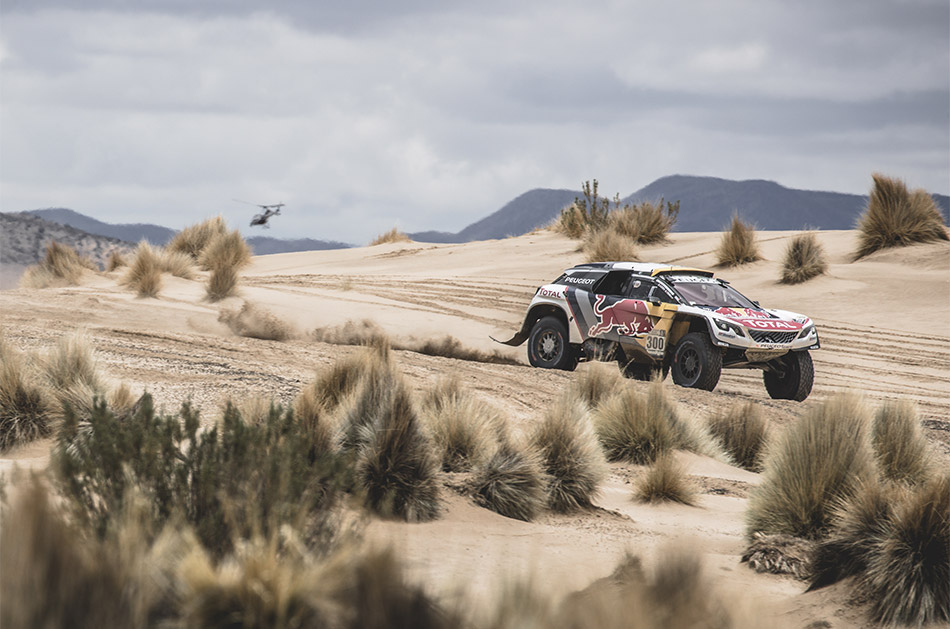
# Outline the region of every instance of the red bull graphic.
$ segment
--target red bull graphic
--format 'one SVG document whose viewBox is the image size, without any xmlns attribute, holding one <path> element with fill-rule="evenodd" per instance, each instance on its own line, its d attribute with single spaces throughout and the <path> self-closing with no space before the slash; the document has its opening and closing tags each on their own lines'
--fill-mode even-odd
<svg viewBox="0 0 950 629">
<path fill-rule="evenodd" d="M 627 336 L 646 333 L 652 331 L 653 323 L 649 317 L 646 303 L 642 301 L 633 299 L 620 299 L 609 306 L 603 307 L 606 295 L 598 295 L 594 307 L 594 312 L 599 322 L 591 327 L 588 334 L 593 337 L 609 333 L 615 329 L 618 335 Z"/>
</svg>

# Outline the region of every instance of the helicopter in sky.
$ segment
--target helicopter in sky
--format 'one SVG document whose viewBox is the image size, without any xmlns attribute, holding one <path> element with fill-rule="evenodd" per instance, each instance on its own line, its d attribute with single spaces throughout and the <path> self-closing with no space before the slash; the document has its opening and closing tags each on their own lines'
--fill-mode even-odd
<svg viewBox="0 0 950 629">
<path fill-rule="evenodd" d="M 280 215 L 280 209 L 286 205 L 282 203 L 264 205 L 266 204 L 254 204 L 234 199 L 236 201 L 261 208 L 263 212 L 254 215 L 250 222 L 250 226 L 261 226 L 265 228 L 269 228 L 268 221 L 272 216 Z"/>
</svg>

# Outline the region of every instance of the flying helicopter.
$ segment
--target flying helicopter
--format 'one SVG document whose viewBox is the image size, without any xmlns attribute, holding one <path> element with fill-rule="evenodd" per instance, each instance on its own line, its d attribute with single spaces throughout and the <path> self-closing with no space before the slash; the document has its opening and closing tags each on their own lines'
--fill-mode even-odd
<svg viewBox="0 0 950 629">
<path fill-rule="evenodd" d="M 272 216 L 280 215 L 280 208 L 286 205 L 282 203 L 272 204 L 254 204 L 234 199 L 236 201 L 261 208 L 263 212 L 254 215 L 250 222 L 250 226 L 261 226 L 265 228 L 269 228 L 268 221 Z"/>
</svg>

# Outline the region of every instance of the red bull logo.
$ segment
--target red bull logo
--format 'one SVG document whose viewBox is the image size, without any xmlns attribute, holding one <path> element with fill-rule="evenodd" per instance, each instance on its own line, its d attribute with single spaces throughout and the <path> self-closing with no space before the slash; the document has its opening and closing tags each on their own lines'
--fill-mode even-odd
<svg viewBox="0 0 950 629">
<path fill-rule="evenodd" d="M 594 312 L 599 322 L 591 327 L 588 334 L 593 337 L 608 333 L 615 329 L 618 334 L 626 336 L 650 332 L 653 327 L 645 302 L 633 299 L 621 299 L 608 306 L 603 307 L 603 303 L 607 297 L 603 295 L 598 295 L 594 307 Z"/>
</svg>

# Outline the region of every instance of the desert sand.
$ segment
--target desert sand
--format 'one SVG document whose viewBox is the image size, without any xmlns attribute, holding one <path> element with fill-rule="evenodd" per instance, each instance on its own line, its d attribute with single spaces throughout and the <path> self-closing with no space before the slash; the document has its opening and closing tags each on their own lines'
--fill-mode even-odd
<svg viewBox="0 0 950 629">
<path fill-rule="evenodd" d="M 0 291 L 2 334 L 20 350 L 41 350 L 75 329 L 85 329 L 96 350 L 101 371 L 110 381 L 153 393 L 158 406 L 171 411 L 190 398 L 211 422 L 226 399 L 262 394 L 287 404 L 318 371 L 355 348 L 314 341 L 311 331 L 370 319 L 397 341 L 452 336 L 469 348 L 503 351 L 524 364 L 496 365 L 394 351 L 396 363 L 416 391 L 429 389 L 441 375 L 456 373 L 479 396 L 503 412 L 517 431 L 530 427 L 577 374 L 529 368 L 523 348 L 506 348 L 489 339 L 517 329 L 535 289 L 583 259 L 576 242 L 543 230 L 516 238 L 463 244 L 394 243 L 365 248 L 258 256 L 242 275 L 240 295 L 215 304 L 204 301 L 204 284 L 167 276 L 159 299 L 141 299 L 117 284 L 118 274 L 86 274 L 80 287 Z M 463 595 L 477 607 L 513 581 L 529 579 L 551 595 L 565 595 L 609 574 L 626 551 L 639 555 L 648 568 L 659 550 L 671 545 L 691 545 L 703 553 L 707 571 L 740 605 L 754 605 L 792 627 L 825 620 L 833 627 L 863 627 L 861 612 L 838 586 L 803 595 L 804 584 L 790 577 L 756 573 L 738 560 L 746 545 L 744 510 L 759 475 L 697 455 L 678 453 L 703 491 L 697 506 L 640 504 L 632 499 L 632 483 L 643 470 L 636 465 L 614 464 L 593 510 L 571 515 L 546 514 L 529 523 L 504 518 L 447 489 L 445 513 L 433 523 L 413 524 L 373 519 L 365 531 L 370 542 L 395 545 L 413 577 L 446 599 Z M 760 232 L 763 261 L 718 273 L 762 305 L 809 314 L 818 325 L 822 348 L 813 354 L 816 376 L 812 396 L 803 403 L 770 400 L 758 371 L 725 370 L 715 392 L 687 390 L 665 381 L 681 412 L 702 419 L 735 402 L 755 401 L 777 431 L 795 421 L 805 408 L 842 390 L 863 394 L 874 407 L 883 400 L 904 398 L 917 402 L 927 437 L 945 466 L 950 462 L 950 244 L 944 242 L 879 252 L 853 263 L 854 231 L 818 232 L 829 261 L 829 273 L 798 286 L 778 284 L 783 249 L 794 232 Z M 676 233 L 667 244 L 643 247 L 641 260 L 712 269 L 719 233 Z M 295 338 L 281 342 L 238 337 L 218 319 L 220 311 L 238 309 L 246 302 L 269 312 L 296 331 Z M 0 470 L 7 472 L 14 466 L 41 468 L 48 462 L 50 441 L 33 443 L 1 455 Z"/>
</svg>

